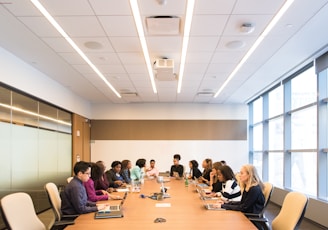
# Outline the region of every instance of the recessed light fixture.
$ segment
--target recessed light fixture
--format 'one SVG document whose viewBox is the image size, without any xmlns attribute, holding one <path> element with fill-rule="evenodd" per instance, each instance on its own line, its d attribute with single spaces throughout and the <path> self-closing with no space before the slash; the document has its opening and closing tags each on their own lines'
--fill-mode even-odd
<svg viewBox="0 0 328 230">
<path fill-rule="evenodd" d="M 157 93 L 157 91 L 154 78 L 154 74 L 152 68 L 152 64 L 150 60 L 148 49 L 144 33 L 143 26 L 141 18 L 137 0 L 130 0 L 130 4 L 133 14 L 134 19 L 136 26 L 139 38 L 142 48 L 148 71 L 151 82 L 151 83 L 153 90 L 154 93 Z"/>
<path fill-rule="evenodd" d="M 186 15 L 185 22 L 184 32 L 183 36 L 182 49 L 181 55 L 180 68 L 178 78 L 178 84 L 177 93 L 180 93 L 181 91 L 183 77 L 185 64 L 186 58 L 190 32 L 192 20 L 194 6 L 195 4 L 195 0 L 188 0 L 187 5 Z"/>
<path fill-rule="evenodd" d="M 34 5 L 43 15 L 52 25 L 66 40 L 72 47 L 82 58 L 93 70 L 98 76 L 98 77 L 102 79 L 109 88 L 115 93 L 117 97 L 121 98 L 121 96 L 100 71 L 90 60 L 76 44 L 68 35 L 57 22 L 43 6 L 38 0 L 31 0 L 31 1 Z"/>
<path fill-rule="evenodd" d="M 292 4 L 295 0 L 286 0 L 285 2 L 278 12 L 270 22 L 252 46 L 238 64 L 219 89 L 215 94 L 214 97 L 217 97 L 223 90 L 226 86 L 232 79 L 243 65 L 248 59 L 260 44 L 276 24 Z"/>
</svg>

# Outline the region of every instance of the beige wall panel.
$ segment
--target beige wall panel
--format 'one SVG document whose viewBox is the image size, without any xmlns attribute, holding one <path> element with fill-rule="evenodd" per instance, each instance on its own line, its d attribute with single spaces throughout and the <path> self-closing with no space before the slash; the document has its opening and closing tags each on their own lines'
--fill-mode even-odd
<svg viewBox="0 0 328 230">
<path fill-rule="evenodd" d="M 91 139 L 94 140 L 247 140 L 247 120 L 91 120 Z"/>
</svg>

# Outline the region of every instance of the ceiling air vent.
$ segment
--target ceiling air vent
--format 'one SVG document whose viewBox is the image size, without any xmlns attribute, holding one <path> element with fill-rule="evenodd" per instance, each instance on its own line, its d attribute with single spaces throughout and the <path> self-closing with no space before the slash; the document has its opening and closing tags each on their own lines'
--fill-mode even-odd
<svg viewBox="0 0 328 230">
<path fill-rule="evenodd" d="M 172 16 L 155 16 L 151 17 L 147 17 L 146 19 L 146 23 L 147 29 L 149 35 L 179 35 L 180 31 L 180 18 Z"/>
</svg>

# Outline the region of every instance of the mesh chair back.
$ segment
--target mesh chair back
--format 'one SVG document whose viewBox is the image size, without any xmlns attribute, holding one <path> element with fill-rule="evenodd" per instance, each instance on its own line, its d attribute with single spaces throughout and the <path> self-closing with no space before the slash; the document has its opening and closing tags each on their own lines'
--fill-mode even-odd
<svg viewBox="0 0 328 230">
<path fill-rule="evenodd" d="M 291 192 L 286 195 L 286 196 L 284 200 L 280 211 L 278 215 L 272 222 L 272 229 L 275 230 L 293 230 L 297 227 L 298 227 L 302 220 L 304 216 L 308 201 L 308 200 L 307 196 L 299 192 Z"/>
<path fill-rule="evenodd" d="M 51 205 L 55 215 L 55 219 L 56 221 L 60 221 L 61 219 L 61 200 L 59 192 L 57 187 L 55 183 L 50 182 L 45 185 L 45 190 L 48 196 L 49 202 Z"/>
<path fill-rule="evenodd" d="M 1 208 L 2 212 L 7 228 L 15 230 L 23 229 L 26 230 L 46 230 L 45 226 L 40 220 L 36 214 L 34 206 L 31 197 L 27 193 L 19 192 L 4 196 L 1 200 Z"/>
</svg>

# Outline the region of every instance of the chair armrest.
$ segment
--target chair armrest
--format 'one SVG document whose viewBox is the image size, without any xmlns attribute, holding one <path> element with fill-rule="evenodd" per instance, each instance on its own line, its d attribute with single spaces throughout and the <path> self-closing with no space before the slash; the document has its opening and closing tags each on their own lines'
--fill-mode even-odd
<svg viewBox="0 0 328 230">
<path fill-rule="evenodd" d="M 61 220 L 74 220 L 75 219 L 80 215 L 76 214 L 66 214 L 61 216 Z"/>
<path fill-rule="evenodd" d="M 263 218 L 263 215 L 262 214 L 248 213 L 244 213 L 245 216 L 249 218 L 253 218 L 251 217 L 256 218 Z"/>
<path fill-rule="evenodd" d="M 268 219 L 266 218 L 260 218 L 254 217 L 250 217 L 249 220 L 257 222 L 268 222 Z"/>
<path fill-rule="evenodd" d="M 248 218 L 258 229 L 269 230 L 271 229 L 269 225 L 269 222 L 267 218 L 259 217 L 261 218 L 255 217 L 250 217 Z"/>
<path fill-rule="evenodd" d="M 75 224 L 74 220 L 62 220 L 60 221 L 55 221 L 51 228 L 51 230 L 63 230 L 67 225 L 71 225 Z"/>
</svg>

